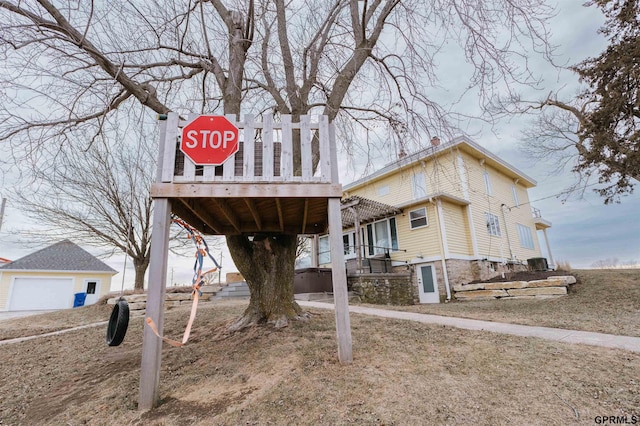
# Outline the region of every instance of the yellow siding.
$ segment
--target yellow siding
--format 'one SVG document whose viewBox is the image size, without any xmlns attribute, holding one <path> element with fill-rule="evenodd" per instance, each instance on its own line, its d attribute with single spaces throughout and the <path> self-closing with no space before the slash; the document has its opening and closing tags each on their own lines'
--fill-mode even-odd
<svg viewBox="0 0 640 426">
<path fill-rule="evenodd" d="M 463 149 L 457 147 L 438 156 L 404 167 L 393 174 L 367 182 L 356 188 L 349 190 L 347 196 L 356 195 L 394 206 L 405 205 L 403 214 L 397 217 L 399 247 L 407 251 L 392 254 L 393 260 L 411 260 L 420 252 L 424 257 L 440 255 L 435 204 L 431 203 L 410 205 L 414 199 L 412 191 L 412 177 L 420 173 L 424 174 L 428 196 L 443 193 L 468 201 L 470 206 L 460 206 L 442 201 L 444 221 L 449 252 L 453 256 L 473 256 L 472 228 L 474 232 L 479 257 L 507 260 L 510 256 L 510 249 L 516 259 L 522 261 L 532 257 L 540 257 L 541 253 L 538 238 L 530 208 L 527 188 L 506 174 L 506 170 L 496 169 Z M 408 211 L 427 205 L 429 226 L 423 229 L 409 230 Z M 521 247 L 517 226 L 518 222 L 530 229 L 534 245 L 533 249 Z M 485 211 L 499 217 L 501 236 L 490 236 L 486 226 Z M 485 170 L 490 177 L 492 193 L 487 195 L 484 177 Z M 512 187 L 516 189 L 519 206 L 515 206 Z M 471 213 L 473 226 L 469 226 L 467 207 Z"/>
<path fill-rule="evenodd" d="M 9 294 L 14 277 L 44 278 L 48 277 L 63 278 L 74 278 L 74 292 L 81 292 L 85 291 L 85 280 L 95 280 L 100 282 L 99 297 L 107 295 L 110 291 L 112 274 L 108 273 L 78 273 L 61 271 L 57 272 L 25 271 L 19 271 L 5 270 L 0 275 L 0 310 L 4 310 L 8 309 Z"/>
<path fill-rule="evenodd" d="M 7 310 L 8 293 L 10 288 L 11 282 L 11 275 L 7 272 L 2 272 L 0 275 L 0 310 Z"/>
<path fill-rule="evenodd" d="M 511 179 L 493 168 L 482 164 L 477 160 L 464 153 L 465 166 L 469 177 L 469 199 L 471 203 L 479 253 L 481 257 L 497 257 L 505 259 L 509 258 L 509 241 L 514 256 L 519 260 L 541 256 L 526 189 L 516 183 Z M 516 222 L 531 228 L 534 245 L 533 250 L 520 247 Z M 485 217 L 485 212 L 496 215 L 500 221 L 501 236 L 492 236 L 487 232 Z M 491 181 L 492 195 L 487 195 L 483 172 L 488 172 Z M 511 187 L 516 186 L 520 207 L 514 207 L 514 201 Z M 505 205 L 503 217 L 502 204 Z"/>
<path fill-rule="evenodd" d="M 442 207 L 444 219 L 446 237 L 447 237 L 448 250 L 450 254 L 455 254 L 467 256 L 473 255 L 470 237 L 470 232 L 465 207 L 443 202 Z"/>
<path fill-rule="evenodd" d="M 420 204 L 404 210 L 406 212 L 396 217 L 399 244 L 399 248 L 406 251 L 397 252 L 392 254 L 392 260 L 407 261 L 416 258 L 420 253 L 423 257 L 440 256 L 439 239 L 435 205 L 431 204 Z M 427 211 L 428 226 L 410 230 L 409 211 L 422 207 L 426 207 Z"/>
<path fill-rule="evenodd" d="M 438 157 L 437 161 L 423 162 L 401 169 L 397 173 L 366 183 L 360 187 L 348 191 L 348 196 L 357 195 L 391 205 L 399 205 L 410 202 L 415 199 L 413 195 L 412 184 L 414 176 L 423 176 L 425 181 L 428 195 L 443 192 L 462 197 L 459 175 L 455 165 L 456 158 L 452 153 Z M 383 189 L 388 187 L 388 191 Z"/>
</svg>

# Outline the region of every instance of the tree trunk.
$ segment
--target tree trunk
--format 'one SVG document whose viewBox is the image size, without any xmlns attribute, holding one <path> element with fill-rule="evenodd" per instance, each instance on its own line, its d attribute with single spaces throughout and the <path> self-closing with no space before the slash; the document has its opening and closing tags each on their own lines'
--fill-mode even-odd
<svg viewBox="0 0 640 426">
<path fill-rule="evenodd" d="M 255 236 L 252 240 L 245 236 L 226 236 L 231 255 L 236 266 L 245 279 L 250 289 L 250 300 L 249 305 L 242 316 L 229 328 L 232 330 L 238 330 L 254 324 L 266 323 L 273 324 L 277 329 L 288 325 L 289 320 L 307 318 L 294 299 L 293 284 L 297 239 L 297 235 L 272 234 Z"/>
<path fill-rule="evenodd" d="M 139 259 L 133 258 L 134 270 L 135 270 L 134 289 L 137 290 L 144 290 L 144 277 L 149 265 L 149 260 L 151 260 L 147 257 L 143 259 Z"/>
<path fill-rule="evenodd" d="M 227 243 L 232 258 L 236 266 L 245 279 L 250 289 L 250 303 L 244 314 L 229 329 L 238 330 L 254 324 L 267 323 L 274 324 L 276 328 L 285 327 L 290 320 L 305 317 L 301 309 L 294 299 L 293 285 L 297 240 L 297 235 L 270 234 L 268 235 L 257 235 L 252 238 L 247 236 L 227 236 Z M 221 76 L 219 80 L 223 93 L 225 114 L 240 114 L 242 98 L 242 84 L 247 52 L 251 44 L 253 27 L 252 3 L 250 3 L 248 16 L 245 23 L 241 13 L 226 10 L 220 1 L 213 1 L 214 6 L 225 18 L 229 32 L 229 70 L 226 78 Z"/>
</svg>

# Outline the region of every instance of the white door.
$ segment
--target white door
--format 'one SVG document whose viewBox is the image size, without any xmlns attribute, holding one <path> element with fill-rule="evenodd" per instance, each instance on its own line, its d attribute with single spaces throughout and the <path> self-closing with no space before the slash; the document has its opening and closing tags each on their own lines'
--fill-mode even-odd
<svg viewBox="0 0 640 426">
<path fill-rule="evenodd" d="M 72 278 L 41 278 L 15 277 L 12 287 L 9 306 L 9 310 L 13 311 L 30 310 L 51 310 L 72 308 L 74 300 L 74 284 Z"/>
<path fill-rule="evenodd" d="M 434 267 L 431 265 L 426 265 L 422 266 L 419 266 L 417 272 L 418 276 L 419 296 L 420 303 L 439 303 L 440 301 Z"/>
</svg>

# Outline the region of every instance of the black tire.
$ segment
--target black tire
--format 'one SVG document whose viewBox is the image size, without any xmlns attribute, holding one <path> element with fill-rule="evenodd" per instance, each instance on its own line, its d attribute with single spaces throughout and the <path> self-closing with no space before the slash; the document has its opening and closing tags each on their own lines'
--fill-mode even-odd
<svg viewBox="0 0 640 426">
<path fill-rule="evenodd" d="M 107 330 L 106 341 L 109 346 L 117 346 L 121 344 L 126 334 L 129 321 L 129 306 L 125 299 L 120 299 L 114 306 L 109 321 Z"/>
</svg>

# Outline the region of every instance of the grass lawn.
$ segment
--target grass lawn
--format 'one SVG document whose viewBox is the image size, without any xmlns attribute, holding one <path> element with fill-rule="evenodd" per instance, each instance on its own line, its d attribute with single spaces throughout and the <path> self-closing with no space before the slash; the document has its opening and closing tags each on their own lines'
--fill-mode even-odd
<svg viewBox="0 0 640 426">
<path fill-rule="evenodd" d="M 583 270 L 571 271 L 577 278 L 578 282 L 570 287 L 568 296 L 551 299 L 542 299 L 534 300 L 526 299 L 453 302 L 444 304 L 403 306 L 385 306 L 384 309 L 390 309 L 501 322 L 598 332 L 621 335 L 640 336 L 640 269 L 618 269 L 614 270 Z M 366 305 L 379 307 L 379 305 Z"/>
<path fill-rule="evenodd" d="M 352 314 L 354 363 L 342 367 L 337 361 L 333 312 L 313 309 L 311 319 L 277 331 L 267 327 L 253 328 L 237 334 L 226 334 L 226 326 L 243 311 L 247 301 L 207 304 L 199 309 L 190 341 L 184 348 L 163 347 L 160 393 L 162 403 L 154 410 L 141 414 L 136 408 L 142 340 L 143 318 L 133 318 L 122 346 L 108 347 L 105 342 L 106 327 L 92 328 L 0 347 L 2 378 L 0 382 L 0 424 L 90 425 L 259 425 L 342 424 L 375 425 L 456 424 L 504 425 L 523 424 L 594 424 L 595 416 L 640 416 L 640 354 L 624 351 L 472 331 Z M 51 314 L 0 322 L 3 327 L 8 323 L 25 332 L 58 327 L 54 324 L 78 322 L 107 319 L 111 308 L 88 306 L 51 320 Z M 587 312 L 580 313 L 571 296 L 543 302 L 565 303 L 569 318 L 573 309 L 582 316 L 581 324 L 606 323 L 617 317 L 592 308 L 602 303 L 585 303 Z M 188 308 L 168 311 L 164 327 L 170 337 L 179 338 L 188 319 Z M 501 313 L 505 318 L 544 316 L 543 308 L 529 308 L 525 314 Z M 445 305 L 437 308 L 471 307 L 478 315 L 489 308 L 473 308 L 478 302 Z M 617 271 L 602 275 L 619 283 Z M 637 307 L 638 293 L 628 295 Z M 626 322 L 639 325 L 637 314 Z M 585 290 L 592 285 L 580 275 Z M 503 306 L 506 301 L 494 301 L 495 306 Z M 621 307 L 614 302 L 606 308 Z"/>
</svg>

